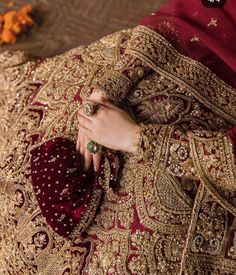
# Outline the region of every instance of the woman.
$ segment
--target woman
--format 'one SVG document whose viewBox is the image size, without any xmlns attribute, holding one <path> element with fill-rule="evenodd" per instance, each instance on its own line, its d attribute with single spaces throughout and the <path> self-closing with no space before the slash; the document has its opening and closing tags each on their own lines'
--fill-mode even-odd
<svg viewBox="0 0 236 275">
<path fill-rule="evenodd" d="M 1 262 L 0 266 L 1 274 L 236 274 L 236 198 L 235 163 L 234 154 L 236 113 L 235 108 L 236 83 L 235 22 L 236 15 L 234 0 L 228 0 L 223 9 L 208 9 L 199 1 L 173 0 L 152 16 L 145 18 L 137 28 L 113 34 L 87 47 L 79 47 L 59 56 L 43 60 L 26 61 L 28 57 L 22 53 L 4 53 L 1 57 L 1 191 Z"/>
</svg>

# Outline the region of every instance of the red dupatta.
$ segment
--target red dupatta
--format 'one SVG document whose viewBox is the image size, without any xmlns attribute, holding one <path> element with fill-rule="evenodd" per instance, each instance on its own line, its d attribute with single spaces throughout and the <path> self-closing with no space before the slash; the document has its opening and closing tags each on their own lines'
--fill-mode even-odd
<svg viewBox="0 0 236 275">
<path fill-rule="evenodd" d="M 223 80 L 236 89 L 236 0 L 228 0 L 223 8 L 208 8 L 203 5 L 201 0 L 171 0 L 158 11 L 147 17 L 141 20 L 140 24 L 148 27 L 156 31 L 164 37 L 181 53 L 202 63 L 210 69 Z"/>
</svg>

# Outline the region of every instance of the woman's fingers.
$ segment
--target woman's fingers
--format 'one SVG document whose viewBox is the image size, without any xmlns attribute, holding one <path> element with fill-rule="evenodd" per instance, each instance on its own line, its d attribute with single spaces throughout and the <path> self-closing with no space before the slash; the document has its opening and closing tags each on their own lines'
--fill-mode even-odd
<svg viewBox="0 0 236 275">
<path fill-rule="evenodd" d="M 81 144 L 80 137 L 80 132 L 78 132 L 76 144 L 76 149 L 78 153 L 80 150 L 80 142 Z"/>
<path fill-rule="evenodd" d="M 102 107 L 103 106 L 108 107 L 108 108 L 116 110 L 120 110 L 120 108 L 119 108 L 115 105 L 107 100 L 101 100 Z"/>
<path fill-rule="evenodd" d="M 97 172 L 100 166 L 102 155 L 101 153 L 93 155 L 90 154 L 87 148 L 87 144 L 89 140 L 80 132 L 79 132 L 77 141 L 76 146 L 77 151 L 80 153 L 81 164 L 86 172 L 87 171 L 88 171 L 93 161 L 93 163 L 94 171 Z"/>
<path fill-rule="evenodd" d="M 100 166 L 102 155 L 103 154 L 100 153 L 93 155 L 93 161 L 94 171 L 97 172 Z"/>
<path fill-rule="evenodd" d="M 101 153 L 93 155 L 90 154 L 87 148 L 87 144 L 91 138 L 92 140 L 93 138 L 93 125 L 95 121 L 94 121 L 96 114 L 100 113 L 104 107 L 103 104 L 107 102 L 108 98 L 105 97 L 98 93 L 94 93 L 90 100 L 86 101 L 86 103 L 88 103 L 92 105 L 94 105 L 95 111 L 94 115 L 92 116 L 88 116 L 83 112 L 83 108 L 78 111 L 78 123 L 79 133 L 76 147 L 78 151 L 79 150 L 85 171 L 88 171 L 93 161 L 93 166 L 95 171 L 98 171 L 100 164 L 102 156 L 102 154 Z M 108 105 L 110 106 L 105 106 L 108 107 L 113 107 L 113 105 Z"/>
<path fill-rule="evenodd" d="M 88 151 L 86 147 L 84 155 L 84 167 L 85 171 L 88 171 L 91 165 L 93 158 L 92 156 Z"/>
<path fill-rule="evenodd" d="M 89 100 L 96 102 L 100 102 L 102 96 L 103 97 L 105 98 L 108 99 L 108 95 L 104 92 L 101 90 L 97 88 L 96 87 L 91 95 L 90 94 Z"/>
<path fill-rule="evenodd" d="M 77 143 L 76 148 L 79 153 L 80 153 L 81 165 L 82 165 L 84 170 L 86 171 L 90 168 L 92 161 L 92 157 L 90 153 L 88 151 L 86 147 L 87 145 L 87 139 L 81 131 L 80 131 L 78 135 Z"/>
<path fill-rule="evenodd" d="M 82 125 L 79 125 L 79 129 L 82 134 L 90 139 L 92 139 L 92 131 L 88 129 Z"/>
<path fill-rule="evenodd" d="M 88 116 L 82 115 L 82 114 L 78 112 L 78 116 L 76 117 L 78 117 L 78 121 L 79 127 L 80 129 L 80 125 L 82 125 L 87 128 L 91 128 L 93 124 L 93 123 L 89 118 Z"/>
<path fill-rule="evenodd" d="M 77 145 L 79 143 L 78 151 L 80 155 L 81 166 L 83 167 L 84 163 L 84 137 L 82 133 L 80 131 L 79 133 L 79 137 L 77 141 Z"/>
</svg>

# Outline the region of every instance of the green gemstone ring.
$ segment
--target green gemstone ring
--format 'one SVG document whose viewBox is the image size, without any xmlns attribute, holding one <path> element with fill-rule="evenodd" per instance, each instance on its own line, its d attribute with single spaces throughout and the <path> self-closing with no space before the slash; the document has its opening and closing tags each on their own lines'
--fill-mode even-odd
<svg viewBox="0 0 236 275">
<path fill-rule="evenodd" d="M 101 153 L 102 151 L 102 146 L 96 142 L 92 140 L 90 140 L 87 144 L 87 148 L 90 153 L 93 154 Z"/>
</svg>

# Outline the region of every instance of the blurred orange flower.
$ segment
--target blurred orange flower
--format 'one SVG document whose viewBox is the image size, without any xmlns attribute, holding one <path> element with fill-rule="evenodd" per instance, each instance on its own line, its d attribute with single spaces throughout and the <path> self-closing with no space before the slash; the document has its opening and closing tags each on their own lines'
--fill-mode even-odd
<svg viewBox="0 0 236 275">
<path fill-rule="evenodd" d="M 15 6 L 15 2 L 12 1 L 7 3 L 7 7 L 10 8 L 14 6 Z"/>
<path fill-rule="evenodd" d="M 24 31 L 27 27 L 32 25 L 35 23 L 34 22 L 30 15 L 33 9 L 31 5 L 26 5 L 21 8 L 21 9 L 17 10 L 9 11 L 3 14 L 0 14 L 0 44 L 9 43 L 15 43 L 16 41 L 17 35 L 18 35 Z"/>
</svg>

